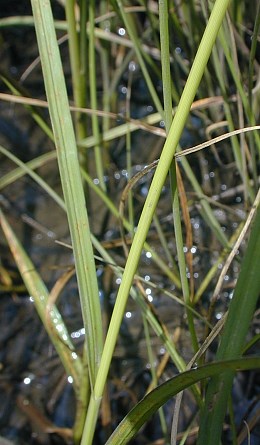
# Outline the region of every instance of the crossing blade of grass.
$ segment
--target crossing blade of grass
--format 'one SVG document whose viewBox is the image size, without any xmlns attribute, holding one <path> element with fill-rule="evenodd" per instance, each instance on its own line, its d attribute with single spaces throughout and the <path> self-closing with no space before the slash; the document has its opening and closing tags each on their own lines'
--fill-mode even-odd
<svg viewBox="0 0 260 445">
<path fill-rule="evenodd" d="M 57 152 L 58 162 L 73 247 L 84 325 L 86 332 L 85 338 L 91 386 L 93 387 L 99 365 L 102 348 L 102 329 L 101 312 L 93 251 L 90 235 L 88 217 L 86 209 L 74 132 L 72 123 L 63 71 L 56 37 L 50 1 L 31 0 L 32 7 L 38 44 L 41 60 L 46 92 Z"/>
<path fill-rule="evenodd" d="M 241 270 L 230 306 L 228 315 L 219 347 L 216 356 L 218 360 L 231 359 L 241 355 L 252 317 L 259 297 L 260 287 L 260 276 L 259 272 L 260 256 L 260 208 L 258 205 L 254 222 L 252 227 L 247 249 L 242 263 Z M 205 405 L 201 415 L 201 423 L 198 444 L 219 445 L 223 422 L 226 411 L 227 401 L 229 395 L 231 391 L 234 374 L 229 372 L 219 376 L 214 377 L 209 384 L 207 391 Z"/>
<path fill-rule="evenodd" d="M 260 365 L 260 358 L 244 358 L 240 359 L 222 361 L 209 364 L 183 373 L 167 381 L 148 394 L 128 413 L 106 443 L 106 445 L 125 445 L 133 438 L 144 423 L 165 403 L 181 391 L 190 386 L 203 379 L 218 375 L 228 370 L 233 373 L 237 370 L 244 370 L 258 368 Z M 204 445 L 209 443 L 206 439 Z"/>
<path fill-rule="evenodd" d="M 0 190 L 17 180 L 26 174 L 30 175 L 62 209 L 66 212 L 66 207 L 64 202 L 60 197 L 38 174 L 33 171 L 35 169 L 50 161 L 52 161 L 57 158 L 56 151 L 49 152 L 32 160 L 27 163 L 24 163 L 6 149 L 0 145 L 0 152 L 6 156 L 19 166 L 19 167 L 9 172 L 0 178 Z M 96 185 L 87 173 L 81 168 L 82 177 L 86 180 L 87 183 L 103 201 L 112 214 L 119 218 L 119 211 L 115 205 L 104 191 Z M 143 247 L 148 251 L 152 253 L 152 259 L 165 274 L 167 276 L 174 282 L 177 287 L 180 287 L 179 279 L 153 248 L 146 242 Z M 123 223 L 125 228 L 130 231 L 130 223 L 124 218 Z M 92 241 L 93 243 L 93 236 Z"/>
<path fill-rule="evenodd" d="M 52 197 L 57 204 L 66 211 L 66 208 L 64 202 L 60 196 L 55 193 L 53 189 L 36 173 L 30 167 L 30 163 L 26 164 L 22 162 L 19 158 L 0 145 L 0 152 L 11 160 L 15 163 L 21 168 L 20 172 L 16 171 L 15 170 L 14 175 L 7 174 L 7 182 L 4 177 L 0 179 L 0 189 L 4 187 L 9 183 L 15 179 L 18 179 L 20 173 L 22 171 L 30 175 L 40 186 L 43 189 L 48 193 L 50 197 Z"/>
<path fill-rule="evenodd" d="M 48 300 L 49 294 L 46 287 L 20 243 L 16 237 L 2 211 L 0 209 L 1 226 L 9 245 L 15 260 L 30 296 L 33 298 L 37 312 L 43 323 L 45 328 L 49 335 L 56 349 L 67 372 L 67 373 L 73 377 L 75 385 L 79 388 L 80 384 L 82 369 L 82 364 L 80 359 L 78 356 L 73 359 L 72 353 L 75 349 L 69 339 L 69 335 L 67 331 L 66 327 L 56 306 L 52 307 L 53 313 L 49 321 L 47 318 Z M 57 330 L 57 327 L 54 321 L 56 318 L 60 326 L 60 331 Z"/>
<path fill-rule="evenodd" d="M 167 138 L 149 191 L 144 206 L 129 254 L 121 284 L 119 290 L 107 335 L 106 340 L 94 391 L 91 397 L 82 439 L 82 445 L 90 445 L 94 434 L 99 406 L 103 392 L 109 369 L 121 322 L 134 275 L 137 268 L 143 247 L 168 171 L 171 164 L 191 107 L 206 66 L 229 2 L 228 0 L 216 0 L 205 31 L 198 50 L 175 115 Z"/>
<path fill-rule="evenodd" d="M 53 135 L 51 130 L 49 126 L 45 121 L 43 117 L 39 112 L 36 107 L 24 103 L 25 108 L 30 112 L 31 116 L 34 120 L 50 139 L 51 140 L 53 141 Z M 10 78 L 5 74 L 0 72 L 0 79 L 4 82 L 7 87 L 13 94 L 15 95 L 13 96 L 18 98 L 23 96 L 25 92 L 24 91 L 17 82 Z"/>
<path fill-rule="evenodd" d="M 73 386 L 75 391 L 77 404 L 75 420 L 75 431 L 81 432 L 86 408 L 87 394 L 89 390 L 89 383 L 87 374 L 83 367 L 83 364 L 80 358 L 76 353 L 73 344 L 71 343 L 69 334 L 60 313 L 55 304 L 50 304 L 50 300 L 48 291 L 44 283 L 35 268 L 33 264 L 21 245 L 1 210 L 0 211 L 0 223 L 22 278 L 30 296 L 32 297 L 35 307 L 40 318 L 49 337 L 53 344 L 68 375 L 73 378 Z"/>
</svg>

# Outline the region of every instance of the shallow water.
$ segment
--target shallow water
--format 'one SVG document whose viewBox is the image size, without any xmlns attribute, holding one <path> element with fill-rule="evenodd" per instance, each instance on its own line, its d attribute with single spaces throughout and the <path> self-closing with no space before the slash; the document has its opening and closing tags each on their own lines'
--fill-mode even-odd
<svg viewBox="0 0 260 445">
<path fill-rule="evenodd" d="M 71 381 L 65 373 L 35 311 L 32 299 L 24 292 L 2 292 L 0 302 L 0 397 L 0 436 L 20 445 L 57 444 L 70 443 L 70 439 L 47 433 L 50 423 L 71 429 L 74 419 L 75 404 Z M 55 240 L 70 242 L 68 227 L 64 213 L 30 178 L 25 177 L 1 191 L 1 204 L 13 228 L 25 247 L 41 276 L 51 289 L 62 272 L 73 265 L 73 259 L 70 249 L 56 244 Z M 100 418 L 94 444 L 103 444 L 110 432 L 135 403 L 143 396 L 151 381 L 151 367 L 156 366 L 163 358 L 166 352 L 160 340 L 154 333 L 150 332 L 155 362 L 150 363 L 145 340 L 141 311 L 135 301 L 129 299 L 124 318 L 110 373 L 108 394 L 110 401 L 112 420 L 108 426 L 102 424 L 105 418 Z M 204 193 L 223 205 L 215 208 L 216 216 L 226 234 L 230 235 L 244 217 L 243 194 L 239 176 L 231 170 L 232 157 L 223 150 L 225 166 L 219 164 L 215 153 L 211 150 L 206 158 L 200 154 L 191 156 L 191 165 L 203 188 Z M 163 293 L 165 288 L 178 297 L 182 296 L 178 289 L 155 265 L 149 252 L 143 252 L 138 273 L 145 279 L 145 290 L 148 303 L 152 304 L 157 316 L 166 326 L 171 335 L 177 334 L 176 346 L 187 363 L 193 355 L 184 308 Z M 21 107 L 1 102 L 0 107 L 0 143 L 20 156 L 25 162 L 53 148 Z M 200 215 L 200 204 L 183 173 L 193 231 L 193 243 L 189 248 L 193 256 L 193 276 L 195 291 L 199 287 L 205 274 L 218 258 L 221 246 Z M 94 233 L 104 244 L 119 265 L 124 266 L 125 262 L 117 219 L 107 214 L 102 202 L 91 194 L 90 222 Z M 27 32 L 26 36 L 8 31 L 5 37 L 13 39 L 3 51 L 3 65 L 18 78 L 37 53 L 32 32 Z M 84 333 L 76 282 L 73 276 L 59 300 L 58 306 L 65 319 L 72 340 L 80 354 L 82 348 Z M 118 204 L 127 180 L 125 145 L 124 139 L 112 144 L 110 151 L 110 163 L 107 168 L 105 180 L 110 196 Z M 239 425 L 242 416 L 248 409 L 252 417 L 259 408 L 259 376 L 254 372 L 243 377 L 239 376 L 234 387 L 234 396 L 237 401 L 236 419 Z M 163 141 L 156 136 L 139 131 L 132 135 L 133 153 L 133 175 L 159 157 Z M 111 313 L 120 282 L 102 262 L 97 261 L 97 272 L 105 324 Z M 176 260 L 176 250 L 172 226 L 172 216 L 169 184 L 166 182 L 157 211 L 171 256 Z M 228 306 L 239 270 L 239 262 L 234 262 L 227 274 L 213 314 L 213 321 L 220 319 Z M 132 116 L 138 118 L 153 111 L 137 70 L 133 91 L 134 102 Z M 143 428 L 134 444 L 163 443 L 160 423 L 157 416 Z M 150 172 L 140 180 L 134 190 L 135 223 L 137 223 L 152 177 Z M 56 161 L 39 168 L 39 173 L 56 192 L 61 193 Z M 185 428 L 196 410 L 191 395 L 187 392 L 184 399 L 180 422 L 180 431 Z M 183 147 L 191 145 L 201 139 L 200 121 L 197 117 L 192 123 L 193 127 L 185 130 L 182 140 Z M 16 284 L 22 284 L 1 234 L 2 262 L 7 269 L 13 273 Z M 149 233 L 148 240 L 156 251 L 166 262 L 170 262 L 160 242 L 154 223 Z M 26 86 L 39 97 L 43 92 L 40 71 L 36 70 L 27 80 Z M 203 296 L 199 310 L 206 310 L 216 282 L 212 281 Z M 169 359 L 161 380 L 166 380 L 179 372 Z M 125 100 L 125 85 L 118 85 L 118 112 L 122 112 L 121 107 Z M 13 164 L 1 156 L 1 176 L 14 168 Z M 165 407 L 166 422 L 170 425 L 174 401 L 170 401 Z M 200 340 L 204 337 L 204 324 L 197 320 L 196 326 Z M 260 443 L 258 428 L 251 437 L 251 445 Z M 259 319 L 255 318 L 252 333 L 260 333 Z M 209 352 L 209 358 L 213 357 L 217 345 L 213 344 Z M 250 407 L 256 399 L 254 410 Z M 155 289 L 150 282 L 157 283 Z M 94 172 L 93 181 L 97 184 Z"/>
</svg>

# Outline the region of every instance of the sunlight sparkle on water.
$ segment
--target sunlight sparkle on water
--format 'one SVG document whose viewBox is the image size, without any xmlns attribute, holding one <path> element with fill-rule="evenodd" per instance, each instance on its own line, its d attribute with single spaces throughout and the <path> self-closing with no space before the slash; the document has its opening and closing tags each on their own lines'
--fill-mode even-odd
<svg viewBox="0 0 260 445">
<path fill-rule="evenodd" d="M 223 314 L 224 313 L 220 312 L 216 314 L 216 319 L 219 320 L 222 318 Z"/>
<path fill-rule="evenodd" d="M 129 67 L 129 71 L 134 72 L 136 69 L 136 63 L 133 61 L 132 60 L 129 64 L 128 69 Z"/>
<path fill-rule="evenodd" d="M 72 332 L 71 334 L 71 338 L 79 338 L 83 335 L 85 335 L 85 328 L 81 328 L 80 330 Z"/>
<path fill-rule="evenodd" d="M 122 86 L 120 89 L 120 92 L 125 95 L 127 94 L 127 87 L 126 86 Z"/>
<path fill-rule="evenodd" d="M 29 385 L 31 382 L 31 378 L 29 377 L 25 377 L 24 379 L 24 383 L 25 385 Z"/>
</svg>

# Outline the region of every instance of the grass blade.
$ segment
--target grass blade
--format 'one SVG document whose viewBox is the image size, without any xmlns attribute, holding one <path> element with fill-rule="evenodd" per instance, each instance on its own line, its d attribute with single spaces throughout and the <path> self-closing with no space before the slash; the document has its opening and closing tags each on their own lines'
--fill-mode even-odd
<svg viewBox="0 0 260 445">
<path fill-rule="evenodd" d="M 50 114 L 55 140 L 58 161 L 64 197 L 67 210 L 69 224 L 75 258 L 75 263 L 82 309 L 84 325 L 86 332 L 86 342 L 90 379 L 92 386 L 94 385 L 102 349 L 102 330 L 101 313 L 92 244 L 90 237 L 90 232 L 80 172 L 76 143 L 68 101 L 66 88 L 55 31 L 51 8 L 49 1 L 31 0 L 39 49 L 42 65 L 44 79 Z"/>
<path fill-rule="evenodd" d="M 244 359 L 230 360 L 213 363 L 183 373 L 167 381 L 148 394 L 135 406 L 123 420 L 106 443 L 106 445 L 123 445 L 128 443 L 136 434 L 142 425 L 165 403 L 179 392 L 203 379 L 218 375 L 227 370 L 234 372 L 239 369 L 240 370 L 253 369 L 260 366 L 260 358 L 242 358 Z M 208 444 L 207 439 L 203 444 Z"/>
<path fill-rule="evenodd" d="M 138 226 L 128 258 L 112 316 L 102 356 L 99 370 L 93 394 L 91 398 L 89 408 L 83 433 L 82 444 L 87 445 L 91 444 L 95 428 L 95 422 L 97 418 L 99 406 L 98 400 L 101 400 L 111 361 L 125 307 L 134 275 L 138 265 L 139 260 L 147 233 L 160 196 L 161 191 L 174 155 L 193 101 L 195 96 L 205 68 L 224 16 L 229 3 L 227 0 L 217 0 L 214 7 L 200 45 L 186 84 L 180 101 L 179 106 L 175 115 L 159 162 L 140 218 Z"/>
<path fill-rule="evenodd" d="M 217 352 L 217 359 L 222 360 L 226 358 L 233 358 L 240 355 L 244 345 L 245 340 L 259 295 L 260 287 L 260 276 L 259 272 L 260 256 L 260 208 L 258 205 L 257 213 L 253 224 L 249 241 L 233 297 L 231 302 L 227 319 L 223 332 L 220 345 Z M 230 394 L 234 375 L 231 373 L 227 373 L 222 376 L 217 376 L 210 382 L 206 396 L 205 406 L 201 414 L 201 425 L 198 444 L 202 444 L 215 445 L 219 444 L 220 437 L 227 404 L 228 395 Z"/>
</svg>

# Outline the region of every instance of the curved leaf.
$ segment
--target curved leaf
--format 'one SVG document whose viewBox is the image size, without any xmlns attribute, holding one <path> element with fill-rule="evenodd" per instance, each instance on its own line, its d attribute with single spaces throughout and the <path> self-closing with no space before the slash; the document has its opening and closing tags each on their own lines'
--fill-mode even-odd
<svg viewBox="0 0 260 445">
<path fill-rule="evenodd" d="M 128 443 L 137 433 L 140 428 L 158 409 L 160 407 L 179 392 L 203 379 L 211 377 L 222 373 L 228 370 L 234 371 L 251 369 L 260 367 L 260 358 L 252 357 L 254 358 L 243 358 L 212 363 L 196 369 L 192 369 L 177 376 L 167 381 L 145 396 L 126 416 L 119 425 L 106 443 L 106 445 L 123 445 Z"/>
</svg>

